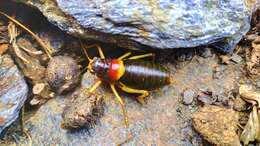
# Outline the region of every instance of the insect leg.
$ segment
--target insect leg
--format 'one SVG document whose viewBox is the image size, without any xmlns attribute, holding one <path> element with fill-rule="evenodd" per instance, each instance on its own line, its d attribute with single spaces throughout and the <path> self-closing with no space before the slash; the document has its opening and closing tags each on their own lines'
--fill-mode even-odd
<svg viewBox="0 0 260 146">
<path fill-rule="evenodd" d="M 130 54 L 131 56 L 131 52 L 128 52 L 118 58 L 120 60 L 121 60 L 129 56 Z"/>
<path fill-rule="evenodd" d="M 143 58 L 156 56 L 152 53 L 148 53 L 146 54 L 133 56 L 127 59 L 128 60 L 140 59 Z"/>
<path fill-rule="evenodd" d="M 104 53 L 103 52 L 100 46 L 98 44 L 97 46 L 99 53 L 101 59 L 105 59 Z"/>
<path fill-rule="evenodd" d="M 123 114 L 125 122 L 127 129 L 129 127 L 128 118 L 126 111 L 124 102 L 117 92 L 115 88 L 114 84 L 110 84 L 111 89 L 116 97 L 117 100 L 121 106 L 121 107 Z"/>
<path fill-rule="evenodd" d="M 142 104 L 146 103 L 144 102 L 144 98 L 149 95 L 149 92 L 147 90 L 143 90 L 135 89 L 128 87 L 125 85 L 121 83 L 120 84 L 119 88 L 128 93 L 141 94 L 141 95 L 137 97 L 137 100 Z"/>
<path fill-rule="evenodd" d="M 101 59 L 105 59 L 104 53 L 103 52 L 100 46 L 101 45 L 96 44 L 92 44 L 94 45 L 84 46 L 84 49 L 93 48 L 94 47 L 98 48 L 99 54 Z"/>
<path fill-rule="evenodd" d="M 97 87 L 99 87 L 102 82 L 103 81 L 99 80 L 90 88 L 89 92 L 91 93 L 95 91 Z"/>
</svg>

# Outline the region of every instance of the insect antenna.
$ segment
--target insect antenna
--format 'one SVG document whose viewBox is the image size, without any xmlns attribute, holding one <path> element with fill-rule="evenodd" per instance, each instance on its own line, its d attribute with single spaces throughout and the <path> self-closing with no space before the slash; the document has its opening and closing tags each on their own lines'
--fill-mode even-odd
<svg viewBox="0 0 260 146">
<path fill-rule="evenodd" d="M 87 54 L 86 48 L 82 41 L 80 40 L 82 39 L 79 39 L 80 45 L 83 50 L 84 53 L 88 60 L 89 61 L 88 66 L 87 66 L 82 70 L 85 71 L 83 70 L 88 69 L 90 71 L 92 71 L 92 69 L 91 65 L 93 61 L 94 60 L 90 58 L 88 52 Z"/>
<path fill-rule="evenodd" d="M 85 46 L 82 42 L 81 39 L 79 39 L 80 45 L 83 50 L 83 51 L 89 62 L 92 62 L 92 60 L 89 56 L 86 50 Z"/>
</svg>

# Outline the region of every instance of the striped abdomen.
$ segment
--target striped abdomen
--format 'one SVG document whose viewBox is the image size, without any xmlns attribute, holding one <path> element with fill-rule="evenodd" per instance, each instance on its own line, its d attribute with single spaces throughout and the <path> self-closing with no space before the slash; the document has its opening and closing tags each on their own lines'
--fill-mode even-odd
<svg viewBox="0 0 260 146">
<path fill-rule="evenodd" d="M 170 79 L 168 71 L 162 66 L 159 64 L 138 60 L 129 60 L 124 62 L 125 69 L 125 73 L 124 74 L 119 80 L 119 81 L 129 87 L 137 89 L 144 89 L 149 90 L 159 88 L 170 83 Z"/>
</svg>

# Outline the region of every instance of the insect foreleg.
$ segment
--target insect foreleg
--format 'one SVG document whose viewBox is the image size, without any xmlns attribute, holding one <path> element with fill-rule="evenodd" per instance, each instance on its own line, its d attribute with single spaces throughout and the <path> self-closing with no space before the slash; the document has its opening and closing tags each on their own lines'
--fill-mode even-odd
<svg viewBox="0 0 260 146">
<path fill-rule="evenodd" d="M 122 60 L 131 55 L 131 52 L 128 52 L 118 58 L 118 60 Z"/>
<path fill-rule="evenodd" d="M 103 52 L 100 46 L 98 44 L 97 46 L 99 53 L 101 59 L 105 59 L 104 53 Z"/>
<path fill-rule="evenodd" d="M 87 46 L 84 46 L 85 50 L 86 49 L 95 47 L 98 48 L 99 54 L 101 59 L 105 59 L 104 53 L 103 52 L 100 46 L 101 45 L 95 44 Z"/>
<path fill-rule="evenodd" d="M 99 80 L 90 88 L 89 92 L 91 93 L 95 91 L 97 87 L 99 87 L 102 82 L 103 81 Z"/>
<path fill-rule="evenodd" d="M 144 104 L 144 98 L 149 95 L 149 92 L 145 90 L 141 90 L 135 89 L 128 87 L 125 85 L 121 83 L 120 84 L 119 88 L 128 93 L 141 94 L 141 95 L 137 97 L 137 100 L 142 104 Z"/>
<path fill-rule="evenodd" d="M 110 84 L 111 89 L 116 97 L 117 100 L 121 106 L 121 107 L 125 121 L 126 126 L 128 129 L 129 126 L 127 112 L 126 111 L 124 102 L 117 92 L 115 88 L 114 84 Z"/>
</svg>

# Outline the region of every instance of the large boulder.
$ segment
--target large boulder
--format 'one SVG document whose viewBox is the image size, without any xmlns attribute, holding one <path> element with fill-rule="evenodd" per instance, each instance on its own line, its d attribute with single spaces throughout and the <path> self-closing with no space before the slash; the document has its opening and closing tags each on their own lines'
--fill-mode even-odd
<svg viewBox="0 0 260 146">
<path fill-rule="evenodd" d="M 9 55 L 3 55 L 5 56 L 0 56 L 0 133 L 13 122 L 18 118 L 19 112 L 23 105 L 27 97 L 28 89 L 28 87 L 25 81 L 23 76 L 16 66 L 13 62 L 13 61 Z"/>
<path fill-rule="evenodd" d="M 245 0 L 198 0 L 194 1 L 186 0 L 176 0 L 172 1 L 166 0 L 141 0 L 126 0 L 122 1 L 118 0 L 109 0 L 111 1 L 101 0 L 90 1 L 82 0 L 41 0 L 37 1 L 33 0 L 16 0 L 36 7 L 47 17 L 49 21 L 56 25 L 63 30 L 76 36 L 80 36 L 88 39 L 92 39 L 116 44 L 123 47 L 134 48 L 143 48 L 146 46 L 157 49 L 181 48 L 186 47 L 194 47 L 202 45 L 211 44 L 227 52 L 232 50 L 242 37 L 250 28 L 251 5 L 247 6 Z"/>
</svg>

